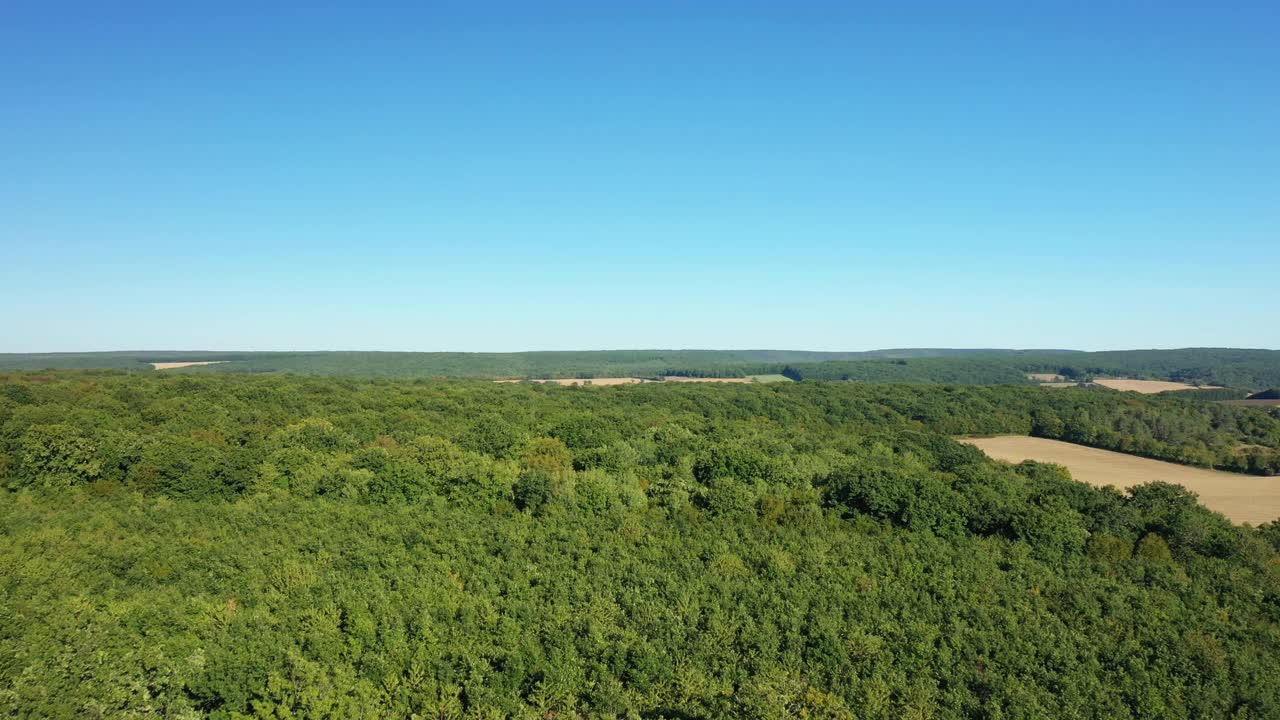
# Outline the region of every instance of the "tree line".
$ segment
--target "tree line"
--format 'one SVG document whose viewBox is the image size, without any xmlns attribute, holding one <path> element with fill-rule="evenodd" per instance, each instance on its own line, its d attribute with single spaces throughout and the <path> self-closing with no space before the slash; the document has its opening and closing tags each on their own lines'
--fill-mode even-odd
<svg viewBox="0 0 1280 720">
<path fill-rule="evenodd" d="M 945 349 L 898 349 L 860 352 L 822 352 L 775 350 L 644 350 L 495 353 L 350 352 L 146 352 L 22 354 L 0 354 L 0 370 L 24 370 L 110 368 L 150 371 L 150 362 L 223 360 L 227 362 L 164 372 L 203 374 L 244 373 L 282 373 L 376 377 L 445 377 L 482 379 L 583 378 L 629 376 L 659 378 L 666 375 L 700 377 L 743 377 L 751 375 L 784 374 L 796 380 L 994 384 L 1027 384 L 1029 372 L 1055 372 L 1077 379 L 1101 375 L 1178 381 L 1196 385 L 1218 385 L 1253 391 L 1280 386 L 1280 350 L 1200 349 L 1088 352 L 1053 350 Z"/>
</svg>

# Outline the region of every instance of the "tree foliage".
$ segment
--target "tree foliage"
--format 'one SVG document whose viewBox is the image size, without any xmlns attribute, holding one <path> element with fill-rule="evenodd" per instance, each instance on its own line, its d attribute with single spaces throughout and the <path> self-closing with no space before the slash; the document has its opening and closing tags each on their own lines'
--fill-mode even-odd
<svg viewBox="0 0 1280 720">
<path fill-rule="evenodd" d="M 280 373 L 373 377 L 532 378 L 592 378 L 626 376 L 657 378 L 668 376 L 738 378 L 755 375 L 784 374 L 792 379 L 984 384 L 1027 384 L 1027 372 L 1054 372 L 1075 380 L 1100 375 L 1176 381 L 1251 390 L 1280 386 L 1280 351 L 1219 348 L 1087 352 L 1054 350 L 956 349 L 923 348 L 844 352 L 769 350 L 637 350 L 487 353 L 341 352 L 144 352 L 0 354 L 0 370 L 28 370 L 110 368 L 150 371 L 152 362 L 220 362 L 164 371 L 183 374 Z"/>
<path fill-rule="evenodd" d="M 1279 421 L 1260 411 L 1171 398 L 1031 388 L 799 383 L 772 385 L 659 384 L 604 388 L 242 375 L 171 375 L 103 371 L 0 376 L 0 568 L 0 714 L 13 717 L 870 718 L 930 717 L 1265 718 L 1280 714 L 1280 529 L 1236 527 L 1175 485 L 1151 484 L 1126 493 L 1077 484 L 1056 465 L 995 463 L 949 434 L 1036 431 L 1199 461 L 1246 442 L 1274 453 Z"/>
</svg>

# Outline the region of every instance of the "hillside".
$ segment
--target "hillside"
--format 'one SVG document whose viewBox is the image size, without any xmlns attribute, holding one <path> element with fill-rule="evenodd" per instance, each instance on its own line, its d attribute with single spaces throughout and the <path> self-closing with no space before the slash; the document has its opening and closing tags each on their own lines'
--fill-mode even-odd
<svg viewBox="0 0 1280 720">
<path fill-rule="evenodd" d="M 1059 354 L 1032 354 L 1020 359 L 1020 367 L 1034 372 L 1058 372 L 1069 377 L 1101 375 L 1182 382 L 1195 385 L 1217 385 L 1233 388 L 1260 389 L 1280 384 L 1280 351 L 1266 350 L 1218 348 L 1188 348 L 1175 350 L 1144 350 Z"/>
</svg>

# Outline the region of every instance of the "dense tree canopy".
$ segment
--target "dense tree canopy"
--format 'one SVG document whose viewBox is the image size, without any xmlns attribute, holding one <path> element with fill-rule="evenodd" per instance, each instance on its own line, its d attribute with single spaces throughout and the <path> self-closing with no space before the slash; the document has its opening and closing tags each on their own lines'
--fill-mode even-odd
<svg viewBox="0 0 1280 720">
<path fill-rule="evenodd" d="M 1031 432 L 1208 464 L 1249 445 L 1267 469 L 1280 442 L 1280 419 L 1261 410 L 1170 398 L 1028 387 L 891 386 L 870 384 L 684 385 L 566 388 L 539 385 L 268 376 L 60 372 L 0 376 L 0 568 L 0 713 L 17 717 L 395 717 L 1262 718 L 1280 715 L 1280 529 L 1235 527 L 1176 486 L 1153 484 L 1126 493 L 1084 487 L 1053 465 L 996 463 L 948 435 Z"/>
<path fill-rule="evenodd" d="M 830 361 L 815 363 L 801 363 L 789 365 L 781 372 L 793 380 L 876 382 L 946 383 L 961 384 L 1027 384 L 1026 371 L 1022 370 L 1014 360 L 1003 357 L 982 357 L 903 358 L 887 360 Z"/>
</svg>

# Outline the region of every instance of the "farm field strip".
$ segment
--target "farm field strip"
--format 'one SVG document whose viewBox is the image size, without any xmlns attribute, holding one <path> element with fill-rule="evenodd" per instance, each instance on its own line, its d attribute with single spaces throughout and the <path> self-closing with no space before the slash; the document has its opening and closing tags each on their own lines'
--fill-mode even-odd
<svg viewBox="0 0 1280 720">
<path fill-rule="evenodd" d="M 230 361 L 221 360 L 217 361 L 199 361 L 177 362 L 153 362 L 149 363 L 156 370 L 161 370 L 174 369 L 186 367 L 220 364 L 222 364 Z"/>
<path fill-rule="evenodd" d="M 1147 394 L 1151 394 L 1169 391 L 1195 389 L 1222 389 L 1218 386 L 1198 386 L 1177 382 L 1150 380 L 1143 380 L 1119 378 L 1094 378 L 1094 383 L 1113 389 L 1123 391 L 1130 391 Z"/>
<path fill-rule="evenodd" d="M 605 386 L 661 382 L 653 379 L 633 377 L 607 377 L 603 378 L 549 378 L 525 380 L 517 379 L 504 379 L 493 381 L 500 383 L 516 383 L 520 382 L 549 383 L 570 386 L 584 385 Z M 699 378 L 676 376 L 666 376 L 663 381 L 668 382 L 719 383 L 738 383 L 769 382 L 773 380 L 756 380 L 752 377 L 730 378 Z M 785 380 L 784 376 L 776 376 Z M 774 376 L 761 376 L 771 378 Z"/>
<path fill-rule="evenodd" d="M 655 381 L 633 377 L 607 377 L 605 378 L 563 378 L 521 379 L 500 379 L 493 382 L 507 384 L 525 382 L 530 382 L 542 384 L 556 384 L 565 386 L 588 385 L 597 385 L 604 386 L 645 383 Z"/>
<path fill-rule="evenodd" d="M 1100 487 L 1110 485 L 1123 488 L 1154 481 L 1162 481 L 1178 484 L 1197 494 L 1205 506 L 1223 514 L 1236 523 L 1248 522 L 1256 525 L 1280 518 L 1280 477 L 1272 478 L 1244 475 L 1181 465 L 1048 439 L 1014 435 L 983 438 L 966 438 L 961 441 L 979 448 L 992 458 L 1015 463 L 1027 460 L 1058 464 L 1067 468 L 1076 480 Z"/>
<path fill-rule="evenodd" d="M 752 375 L 748 377 L 755 382 L 760 383 L 787 382 L 794 382 L 791 378 L 781 374 L 763 374 L 761 375 Z"/>
<path fill-rule="evenodd" d="M 668 382 L 717 383 L 750 383 L 754 380 L 748 377 L 728 378 L 708 378 L 696 377 L 674 376 L 667 376 L 663 379 Z"/>
</svg>

